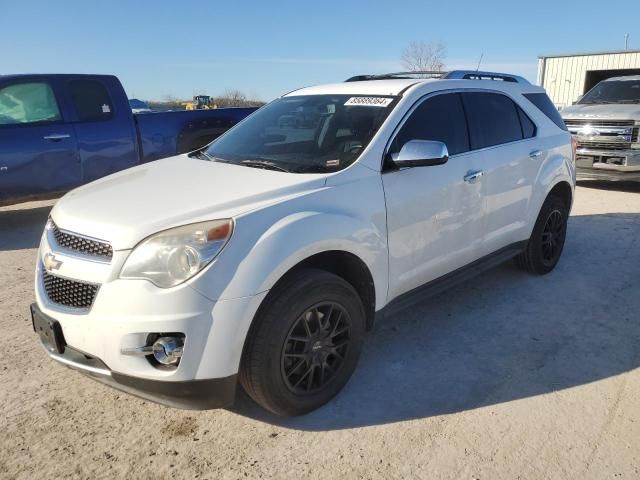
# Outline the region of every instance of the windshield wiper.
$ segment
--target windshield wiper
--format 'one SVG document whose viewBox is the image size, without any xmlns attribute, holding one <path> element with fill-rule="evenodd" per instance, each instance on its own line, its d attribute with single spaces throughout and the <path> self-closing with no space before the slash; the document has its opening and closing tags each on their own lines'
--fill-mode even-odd
<svg viewBox="0 0 640 480">
<path fill-rule="evenodd" d="M 209 155 L 205 151 L 201 150 L 199 150 L 192 153 L 188 155 L 193 158 L 198 158 L 204 160 L 215 162 L 224 163 L 235 164 L 235 162 L 234 162 L 217 157 Z"/>
<path fill-rule="evenodd" d="M 203 160 L 207 160 L 211 161 L 211 157 L 208 156 L 204 151 L 200 150 L 193 152 L 189 154 L 189 157 L 193 158 L 197 158 Z"/>
<path fill-rule="evenodd" d="M 626 100 L 621 100 L 615 103 L 626 104 L 635 104 L 640 103 L 640 99 L 624 99 Z"/>
<path fill-rule="evenodd" d="M 591 100 L 593 101 L 580 102 L 578 103 L 587 104 L 613 104 L 617 102 L 615 102 L 603 100 Z"/>
<path fill-rule="evenodd" d="M 241 164 L 250 167 L 267 169 L 291 173 L 291 171 L 273 162 L 264 160 L 244 160 L 239 163 Z"/>
</svg>

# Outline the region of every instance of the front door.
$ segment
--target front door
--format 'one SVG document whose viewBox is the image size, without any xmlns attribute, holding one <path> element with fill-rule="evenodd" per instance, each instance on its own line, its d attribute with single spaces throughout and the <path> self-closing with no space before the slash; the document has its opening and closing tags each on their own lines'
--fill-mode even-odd
<svg viewBox="0 0 640 480">
<path fill-rule="evenodd" d="M 75 133 L 72 126 L 64 123 L 56 97 L 52 88 L 47 82 L 38 80 L 25 80 L 0 86 L 0 204 L 69 190 L 81 182 L 81 170 L 77 153 Z"/>
<path fill-rule="evenodd" d="M 482 197 L 481 154 L 470 151 L 468 133 L 460 93 L 445 93 L 426 97 L 415 107 L 394 138 L 387 154 L 393 158 L 407 141 L 416 139 L 441 141 L 447 145 L 450 157 L 447 163 L 435 166 L 417 167 L 395 170 L 391 167 L 386 169 L 382 176 L 386 200 L 389 250 L 389 300 L 465 265 L 477 259 L 482 238 Z"/>
</svg>

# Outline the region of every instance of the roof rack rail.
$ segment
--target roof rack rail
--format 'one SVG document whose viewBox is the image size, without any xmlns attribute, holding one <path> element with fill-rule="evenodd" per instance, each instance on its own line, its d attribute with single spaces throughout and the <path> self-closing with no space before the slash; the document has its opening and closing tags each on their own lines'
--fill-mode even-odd
<svg viewBox="0 0 640 480">
<path fill-rule="evenodd" d="M 460 79 L 483 80 L 493 80 L 509 82 L 511 83 L 530 84 L 530 82 L 521 76 L 505 73 L 491 72 L 471 70 L 455 70 L 448 73 L 441 78 L 446 79 Z"/>
<path fill-rule="evenodd" d="M 438 71 L 412 71 L 408 72 L 397 72 L 381 74 L 367 75 L 359 75 L 348 78 L 345 82 L 365 81 L 372 80 L 399 79 L 426 78 L 441 78 L 448 72 Z"/>
</svg>

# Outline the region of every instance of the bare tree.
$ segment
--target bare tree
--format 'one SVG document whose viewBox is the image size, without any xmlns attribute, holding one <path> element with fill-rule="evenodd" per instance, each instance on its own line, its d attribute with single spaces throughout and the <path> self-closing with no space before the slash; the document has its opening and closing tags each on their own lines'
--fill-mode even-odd
<svg viewBox="0 0 640 480">
<path fill-rule="evenodd" d="M 245 93 L 237 89 L 227 89 L 222 95 L 214 97 L 213 102 L 217 107 L 236 107 L 259 106 L 265 105 L 261 100 L 248 98 Z"/>
<path fill-rule="evenodd" d="M 404 50 L 401 56 L 401 60 L 403 67 L 409 71 L 443 71 L 445 65 L 444 61 L 446 57 L 446 46 L 441 42 L 412 41 Z"/>
</svg>

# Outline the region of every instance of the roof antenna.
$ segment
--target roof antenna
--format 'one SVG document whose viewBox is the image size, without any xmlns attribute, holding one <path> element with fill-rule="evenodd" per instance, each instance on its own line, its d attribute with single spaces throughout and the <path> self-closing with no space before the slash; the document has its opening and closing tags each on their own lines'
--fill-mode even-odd
<svg viewBox="0 0 640 480">
<path fill-rule="evenodd" d="M 482 52 L 479 59 L 477 66 L 476 72 L 478 72 L 483 58 L 484 53 Z"/>
<path fill-rule="evenodd" d="M 628 50 L 628 47 L 629 33 L 625 33 L 624 37 L 625 47 L 625 51 Z"/>
</svg>

